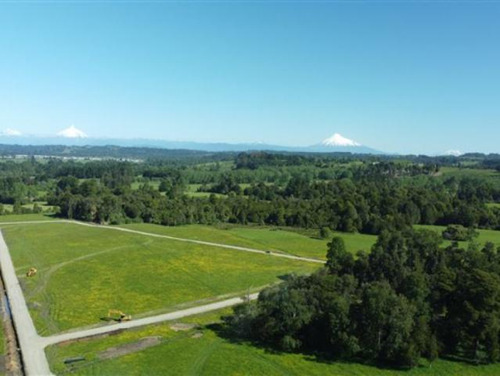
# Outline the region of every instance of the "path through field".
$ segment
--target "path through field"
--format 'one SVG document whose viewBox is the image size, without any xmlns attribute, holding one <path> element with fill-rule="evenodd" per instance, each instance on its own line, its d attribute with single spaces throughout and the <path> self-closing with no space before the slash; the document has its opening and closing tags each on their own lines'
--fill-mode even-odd
<svg viewBox="0 0 500 376">
<path fill-rule="evenodd" d="M 274 252 L 271 251 L 223 244 L 191 239 L 175 237 L 167 235 L 163 235 L 140 231 L 119 227 L 113 227 L 100 225 L 77 221 L 65 221 L 68 223 L 78 224 L 79 225 L 105 229 L 126 232 L 147 236 L 172 240 L 177 241 L 197 244 L 210 246 L 241 251 L 262 254 L 269 255 L 269 256 L 285 258 L 294 260 L 314 263 L 325 264 L 325 261 L 313 258 L 290 255 L 290 254 Z"/>
<path fill-rule="evenodd" d="M 114 332 L 137 327 L 169 321 L 233 306 L 243 302 L 243 298 L 234 298 L 177 311 L 121 323 L 114 324 L 90 329 L 78 330 L 46 337 L 42 337 L 37 334 L 24 297 L 8 248 L 0 230 L 0 266 L 10 304 L 15 326 L 19 340 L 25 372 L 28 376 L 35 375 L 51 375 L 50 368 L 44 351 L 45 347 L 62 342 Z M 277 257 L 281 257 L 301 261 L 325 264 L 320 260 L 249 248 L 175 237 L 150 233 L 117 227 L 100 226 L 81 222 L 65 220 L 55 220 L 53 221 L 38 221 L 8 222 L 0 223 L 0 225 L 67 223 L 104 229 L 127 232 L 152 237 L 192 243 L 261 254 Z M 258 298 L 258 293 L 247 296 L 251 300 Z"/>
<path fill-rule="evenodd" d="M 294 260 L 321 264 L 325 264 L 325 260 L 298 256 L 266 250 L 237 246 L 191 239 L 158 234 L 135 230 L 116 226 L 116 227 L 95 224 L 72 220 L 53 220 L 51 221 L 36 221 L 14 222 L 0 222 L 0 227 L 3 225 L 33 224 L 67 223 L 90 227 L 116 231 L 126 232 L 151 237 L 167 239 L 176 241 L 210 246 L 234 250 L 262 254 Z"/>
</svg>

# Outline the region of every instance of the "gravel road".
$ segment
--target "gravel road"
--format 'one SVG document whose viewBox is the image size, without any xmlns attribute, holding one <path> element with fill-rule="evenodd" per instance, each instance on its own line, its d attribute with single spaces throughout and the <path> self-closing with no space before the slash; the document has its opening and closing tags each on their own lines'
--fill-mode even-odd
<svg viewBox="0 0 500 376">
<path fill-rule="evenodd" d="M 91 329 L 64 333 L 42 338 L 43 345 L 47 346 L 62 342 L 99 335 L 132 328 L 174 320 L 194 315 L 200 314 L 233 306 L 241 303 L 245 300 L 239 297 L 217 302 L 182 310 L 172 312 L 155 316 L 118 323 L 112 324 L 108 326 L 99 327 Z M 254 293 L 249 296 L 250 301 L 258 298 L 258 293 Z"/>
<path fill-rule="evenodd" d="M 295 260 L 298 261 L 325 264 L 325 261 L 317 259 L 292 255 L 288 254 L 250 248 L 217 243 L 170 236 L 157 234 L 135 230 L 119 227 L 106 226 L 77 221 L 67 221 L 68 223 L 72 223 L 84 226 L 131 233 L 147 236 L 172 240 L 177 241 L 197 244 L 228 249 L 261 254 Z"/>
<path fill-rule="evenodd" d="M 50 369 L 45 354 L 42 339 L 37 333 L 27 307 L 26 302 L 13 265 L 8 248 L 4 240 L 2 233 L 0 231 L 0 265 L 5 286 L 10 305 L 11 310 L 21 350 L 25 373 L 28 375 L 50 375 Z"/>
<path fill-rule="evenodd" d="M 150 317 L 83 330 L 77 330 L 46 337 L 41 337 L 37 333 L 25 301 L 8 248 L 0 230 L 0 266 L 16 329 L 26 375 L 51 375 L 49 365 L 44 351 L 45 347 L 51 345 L 66 341 L 74 340 L 157 323 L 174 320 L 189 316 L 208 312 L 236 305 L 242 302 L 242 298 L 233 298 L 222 301 Z M 325 264 L 322 260 L 250 248 L 176 237 L 151 233 L 118 227 L 104 226 L 69 220 L 55 220 L 47 221 L 0 222 L 0 226 L 5 225 L 34 224 L 67 223 L 103 229 L 133 233 L 145 236 L 172 240 L 260 254 L 306 262 Z M 252 301 L 258 297 L 258 292 L 249 296 Z"/>
<path fill-rule="evenodd" d="M 44 350 L 47 346 L 66 341 L 89 337 L 137 327 L 169 321 L 233 306 L 242 303 L 243 299 L 239 297 L 159 315 L 85 330 L 78 330 L 59 334 L 47 337 L 41 337 L 37 333 L 27 307 L 25 299 L 15 272 L 8 248 L 0 231 L 0 265 L 16 329 L 17 333 L 26 375 L 51 375 L 49 365 Z M 258 292 L 249 296 L 250 301 L 258 298 Z"/>
</svg>

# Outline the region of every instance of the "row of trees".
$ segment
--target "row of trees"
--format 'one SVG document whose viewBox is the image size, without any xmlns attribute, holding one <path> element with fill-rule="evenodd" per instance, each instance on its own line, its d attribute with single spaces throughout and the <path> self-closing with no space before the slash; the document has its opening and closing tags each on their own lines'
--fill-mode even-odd
<svg viewBox="0 0 500 376">
<path fill-rule="evenodd" d="M 248 303 L 235 308 L 233 315 L 225 318 L 233 334 L 282 351 L 307 351 L 323 357 L 352 359 L 389 365 L 411 367 L 416 366 L 422 357 L 433 360 L 440 356 L 452 356 L 477 362 L 497 362 L 500 358 L 500 254 L 490 242 L 482 250 L 472 246 L 465 250 L 458 247 L 456 243 L 447 248 L 440 248 L 440 237 L 431 231 L 406 231 L 382 232 L 370 254 L 361 252 L 355 257 L 346 251 L 342 238 L 336 237 L 329 244 L 326 267 L 310 276 L 292 276 L 282 284 L 264 290 L 256 303 Z"/>
<path fill-rule="evenodd" d="M 96 221 L 143 221 L 172 225 L 180 224 L 230 222 L 304 227 L 376 234 L 387 228 L 400 228 L 415 224 L 459 224 L 467 227 L 498 228 L 500 224 L 499 208 L 487 207 L 486 202 L 500 202 L 500 188 L 494 178 L 438 178 L 433 175 L 439 159 L 423 158 L 422 163 L 371 156 L 356 159 L 352 157 L 304 156 L 258 153 L 238 155 L 234 161 L 226 160 L 219 156 L 207 163 L 168 161 L 149 161 L 145 163 L 118 162 L 109 160 L 84 162 L 52 160 L 40 164 L 33 158 L 20 163 L 6 162 L 0 165 L 0 203 L 25 204 L 41 198 L 40 193 L 52 186 L 48 198 L 49 204 L 61 207 L 61 216 Z M 185 195 L 187 185 L 197 181 L 211 181 L 200 189 L 219 194 L 217 198 L 192 198 Z M 144 179 L 160 179 L 159 192 L 145 185 L 138 190 L 132 190 L 132 183 L 137 184 L 138 173 Z M 240 185 L 244 181 L 257 181 L 244 188 Z M 231 169 L 233 161 L 237 168 Z"/>
<path fill-rule="evenodd" d="M 385 178 L 342 179 L 325 182 L 311 182 L 302 177 L 293 178 L 283 187 L 261 183 L 252 185 L 244 190 L 230 178 L 224 178 L 210 190 L 228 196 L 189 197 L 184 194 L 185 180 L 176 172 L 163 179 L 158 190 L 146 184 L 132 191 L 129 176 L 110 171 L 101 179 L 80 181 L 73 177 L 61 178 L 49 198 L 49 204 L 60 206 L 62 216 L 100 222 L 109 220 L 107 216 L 98 215 L 100 211 L 109 212 L 109 202 L 113 202 L 112 221 L 142 221 L 170 225 L 197 223 L 210 224 L 222 222 L 314 228 L 328 227 L 332 230 L 378 234 L 384 229 L 399 229 L 416 224 L 459 224 L 467 227 L 500 228 L 500 209 L 487 207 L 484 203 L 492 199 L 492 192 L 487 185 L 473 184 L 469 179 L 440 181 L 430 179 L 421 184 L 408 184 L 401 180 Z"/>
</svg>

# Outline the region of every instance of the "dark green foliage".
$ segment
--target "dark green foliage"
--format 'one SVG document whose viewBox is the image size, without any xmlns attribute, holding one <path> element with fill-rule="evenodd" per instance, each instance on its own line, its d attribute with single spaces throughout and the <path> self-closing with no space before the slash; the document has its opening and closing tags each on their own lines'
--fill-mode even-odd
<svg viewBox="0 0 500 376">
<path fill-rule="evenodd" d="M 328 245 L 327 258 L 326 266 L 331 274 L 343 274 L 350 273 L 352 269 L 354 262 L 352 255 L 346 249 L 343 237 L 335 236 L 332 240 Z"/>
<path fill-rule="evenodd" d="M 87 220 L 105 217 L 91 212 L 108 211 L 99 208 L 105 195 L 111 194 L 119 200 L 113 220 L 151 222 L 169 225 L 225 222 L 245 224 L 251 223 L 321 229 L 327 227 L 334 231 L 356 232 L 379 234 L 384 230 L 400 230 L 415 224 L 458 224 L 480 228 L 500 228 L 500 210 L 485 204 L 500 200 L 500 190 L 495 177 L 433 177 L 441 164 L 452 166 L 457 163 L 457 158 L 449 158 L 329 155 L 302 155 L 261 153 L 223 154 L 185 154 L 183 160 L 179 160 L 175 152 L 166 153 L 170 158 L 138 162 L 110 160 L 67 161 L 52 159 L 40 162 L 33 158 L 20 162 L 7 160 L 0 164 L 0 203 L 25 205 L 34 201 L 48 201 L 50 205 L 61 206 L 61 215 Z M 200 184 L 203 190 L 224 195 L 217 198 L 185 196 L 187 184 Z M 131 182 L 148 184 L 155 178 L 163 195 L 132 191 Z M 75 202 L 90 201 L 82 204 L 75 211 Z M 483 157 L 485 161 L 496 161 L 495 157 Z M 46 151 L 57 151 L 59 147 L 48 147 Z M 67 153 L 85 150 L 69 148 Z M 482 156 L 471 156 L 476 163 Z M 42 153 L 43 147 L 32 149 Z M 249 184 L 243 191 L 242 183 Z"/>
<path fill-rule="evenodd" d="M 342 239 L 335 237 L 328 246 L 326 267 L 311 276 L 290 278 L 282 284 L 263 291 L 256 303 L 249 303 L 237 309 L 235 318 L 227 320 L 230 325 L 236 325 L 240 335 L 285 351 L 307 351 L 334 358 L 361 359 L 368 362 L 401 367 L 417 366 L 422 356 L 433 362 L 439 355 L 453 356 L 476 362 L 497 362 L 500 358 L 500 256 L 490 243 L 482 249 L 463 250 L 454 245 L 444 249 L 439 246 L 440 240 L 436 234 L 428 231 L 407 231 L 382 232 L 370 255 L 360 253 L 355 261 L 346 254 Z"/>
<path fill-rule="evenodd" d="M 479 233 L 472 228 L 466 228 L 460 225 L 448 225 L 446 229 L 442 233 L 443 238 L 447 240 L 458 241 L 470 241 L 479 236 Z"/>
<path fill-rule="evenodd" d="M 327 239 L 332 237 L 332 231 L 327 227 L 321 227 L 319 231 L 319 238 L 323 239 Z"/>
</svg>

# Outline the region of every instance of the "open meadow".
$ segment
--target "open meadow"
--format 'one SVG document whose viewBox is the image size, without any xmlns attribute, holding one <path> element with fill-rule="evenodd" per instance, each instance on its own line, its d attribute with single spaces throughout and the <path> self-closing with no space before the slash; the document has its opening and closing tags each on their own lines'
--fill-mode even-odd
<svg viewBox="0 0 500 376">
<path fill-rule="evenodd" d="M 50 221 L 59 218 L 54 218 L 54 217 L 41 214 L 11 214 L 7 215 L 4 215 L 0 216 L 0 224 L 3 223 L 16 222 L 37 221 Z"/>
<path fill-rule="evenodd" d="M 396 370 L 384 369 L 362 364 L 338 361 L 318 361 L 311 355 L 273 352 L 238 341 L 226 335 L 216 323 L 220 321 L 220 316 L 228 314 L 232 311 L 227 310 L 186 318 L 180 321 L 145 327 L 102 338 L 52 346 L 46 350 L 52 370 L 57 374 L 96 375 L 148 374 L 155 375 L 204 375 L 208 376 L 229 375 L 262 375 L 271 376 L 300 375 L 379 376 L 458 376 L 499 375 L 500 365 L 479 366 L 437 359 L 430 367 L 428 362 L 422 361 L 420 366 L 410 370 Z M 64 364 L 64 360 L 82 356 L 84 360 L 68 365 Z M 146 343 L 153 344 L 150 348 L 145 348 Z"/>
<path fill-rule="evenodd" d="M 275 282 L 291 273 L 311 273 L 320 265 L 258 254 L 156 238 L 106 229 L 67 223 L 42 223 L 25 225 L 5 225 L 1 226 L 8 245 L 34 321 L 39 333 L 45 335 L 87 325 L 99 325 L 109 309 L 119 309 L 135 317 L 147 316 L 176 309 L 182 306 L 198 304 L 211 299 L 224 296 L 241 295 Z M 24 273 L 31 267 L 37 267 L 38 273 L 35 277 L 27 278 Z"/>
<path fill-rule="evenodd" d="M 318 265 L 281 258 L 118 231 L 108 228 L 85 226 L 72 223 L 8 224 L 1 223 L 31 220 L 52 220 L 42 215 L 0 216 L 0 225 L 10 249 L 31 313 L 39 334 L 46 335 L 84 326 L 104 325 L 108 309 L 119 309 L 136 318 L 143 317 L 205 303 L 218 298 L 240 295 L 279 281 L 291 273 L 311 273 Z M 385 376 L 406 375 L 411 376 L 500 375 L 500 365 L 476 366 L 465 363 L 439 359 L 431 364 L 422 359 L 420 366 L 410 370 L 385 369 L 355 362 L 321 361 L 307 354 L 273 352 L 231 337 L 220 324 L 222 316 L 232 313 L 230 308 L 219 311 L 135 329 L 112 335 L 50 346 L 46 351 L 52 369 L 55 374 L 97 375 L 106 374 L 218 375 L 223 374 L 246 375 L 308 375 Z M 247 226 L 212 226 L 196 225 L 169 227 L 147 224 L 128 224 L 121 227 L 144 232 L 319 258 L 325 257 L 328 240 L 315 238 L 306 231 Z M 334 233 L 343 237 L 350 253 L 360 249 L 368 251 L 376 240 L 375 236 L 356 234 Z M 500 247 L 500 231 L 479 230 L 480 236 L 475 240 L 482 245 L 488 240 Z M 25 271 L 35 265 L 39 272 L 34 278 L 25 278 Z M 442 233 L 443 226 L 414 226 Z M 76 357 L 85 359 L 66 365 L 65 360 Z"/>
<path fill-rule="evenodd" d="M 493 243 L 496 247 L 500 247 L 500 231 L 478 229 L 479 236 L 473 240 L 482 247 L 487 242 Z M 415 225 L 414 227 L 417 229 L 424 229 L 433 231 L 441 235 L 446 228 L 446 226 L 422 225 Z M 468 242 L 462 241 L 457 243 L 462 247 L 467 248 Z M 452 242 L 448 240 L 443 240 L 442 246 L 449 246 Z"/>
<path fill-rule="evenodd" d="M 152 233 L 184 238 L 234 245 L 281 252 L 301 256 L 322 259 L 326 259 L 327 245 L 331 239 L 320 239 L 291 230 L 268 227 L 260 227 L 224 226 L 188 225 L 171 227 L 141 223 L 135 224 L 121 225 L 121 227 Z M 331 234 L 343 237 L 348 252 L 355 253 L 359 250 L 370 251 L 372 245 L 376 242 L 377 236 L 354 233 L 336 233 Z"/>
</svg>

